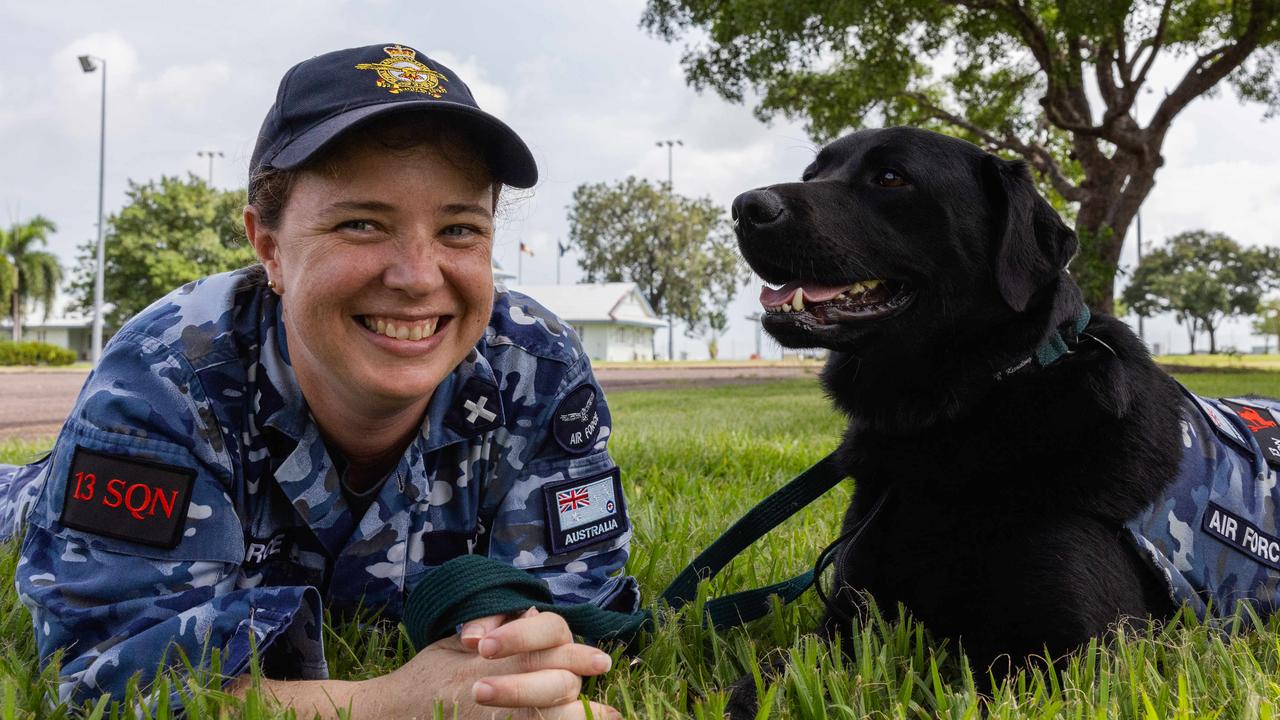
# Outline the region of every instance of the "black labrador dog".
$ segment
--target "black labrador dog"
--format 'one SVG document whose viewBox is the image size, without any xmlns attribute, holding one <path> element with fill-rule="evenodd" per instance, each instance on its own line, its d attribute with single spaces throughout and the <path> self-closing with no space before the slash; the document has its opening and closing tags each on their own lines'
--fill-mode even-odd
<svg viewBox="0 0 1280 720">
<path fill-rule="evenodd" d="M 732 204 L 741 253 L 767 285 L 762 291 L 765 330 L 786 347 L 824 347 L 831 351 L 820 381 L 849 422 L 838 455 L 857 488 L 844 520 L 845 532 L 862 528 L 856 545 L 837 554 L 833 602 L 822 629 L 833 636 L 845 631 L 864 591 L 886 612 L 901 603 L 936 635 L 956 639 L 982 678 L 987 667 L 1017 667 L 1029 656 L 1061 656 L 1126 617 L 1166 618 L 1176 610 L 1168 585 L 1125 529 L 1176 477 L 1188 441 L 1184 414 L 1188 398 L 1125 325 L 1111 317 L 1084 315 L 1081 292 L 1065 268 L 1077 249 L 1077 238 L 1036 190 L 1023 164 L 999 159 L 964 141 L 915 128 L 858 131 L 824 147 L 799 181 L 742 193 Z M 756 703 L 748 680 L 736 686 L 731 715 L 746 714 Z"/>
</svg>

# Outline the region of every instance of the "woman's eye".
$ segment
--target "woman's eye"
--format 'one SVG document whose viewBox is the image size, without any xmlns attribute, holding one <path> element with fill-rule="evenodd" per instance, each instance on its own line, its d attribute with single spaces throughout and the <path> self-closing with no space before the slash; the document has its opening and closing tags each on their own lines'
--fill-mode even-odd
<svg viewBox="0 0 1280 720">
<path fill-rule="evenodd" d="M 371 221 L 365 220 L 350 220 L 339 224 L 338 229 L 351 230 L 358 232 L 369 232 L 377 229 L 376 225 Z"/>
<path fill-rule="evenodd" d="M 888 187 L 893 188 L 906 186 L 908 183 L 905 177 L 901 174 L 894 170 L 887 169 L 881 171 L 876 180 L 877 184 L 883 187 Z"/>
<path fill-rule="evenodd" d="M 452 225 L 444 228 L 441 232 L 442 235 L 450 237 L 459 238 L 467 237 L 476 233 L 476 229 L 465 225 Z"/>
</svg>

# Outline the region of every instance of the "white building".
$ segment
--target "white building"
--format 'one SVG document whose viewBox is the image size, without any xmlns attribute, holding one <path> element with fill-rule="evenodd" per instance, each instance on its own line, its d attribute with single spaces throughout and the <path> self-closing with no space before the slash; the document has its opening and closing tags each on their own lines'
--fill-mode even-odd
<svg viewBox="0 0 1280 720">
<path fill-rule="evenodd" d="M 75 351 L 79 360 L 88 360 L 91 348 L 91 332 L 92 320 L 75 316 L 53 317 L 46 319 L 39 315 L 27 317 L 22 327 L 22 340 L 46 343 Z M 12 321 L 6 318 L 0 321 L 0 339 L 8 340 L 12 339 Z"/>
<path fill-rule="evenodd" d="M 654 331 L 667 323 L 658 316 L 633 282 L 609 283 L 558 285 L 531 285 L 507 284 L 507 288 L 530 296 L 571 325 L 579 335 L 586 352 L 593 361 L 654 360 Z"/>
</svg>

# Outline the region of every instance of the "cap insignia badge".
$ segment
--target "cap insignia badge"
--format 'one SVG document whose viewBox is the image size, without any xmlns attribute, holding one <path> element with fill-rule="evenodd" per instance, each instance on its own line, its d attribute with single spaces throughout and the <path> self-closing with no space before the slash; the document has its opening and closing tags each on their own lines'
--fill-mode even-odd
<svg viewBox="0 0 1280 720">
<path fill-rule="evenodd" d="M 449 81 L 445 76 L 416 60 L 416 54 L 413 49 L 395 45 L 382 48 L 390 56 L 376 63 L 359 63 L 354 68 L 361 70 L 374 70 L 380 78 L 376 83 L 378 87 L 386 87 L 390 93 L 395 94 L 406 91 L 428 94 L 437 99 L 447 92 L 441 83 Z"/>
</svg>

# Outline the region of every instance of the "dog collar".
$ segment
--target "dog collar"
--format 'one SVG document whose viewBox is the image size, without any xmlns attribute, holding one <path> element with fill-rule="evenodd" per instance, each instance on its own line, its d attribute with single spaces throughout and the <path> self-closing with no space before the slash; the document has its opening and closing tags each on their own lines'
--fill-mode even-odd
<svg viewBox="0 0 1280 720">
<path fill-rule="evenodd" d="M 1044 343 L 1037 347 L 1035 351 L 1012 365 L 994 374 L 994 379 L 999 382 L 1010 376 L 1034 369 L 1042 369 L 1073 353 L 1081 335 L 1090 322 L 1091 314 L 1087 306 L 1083 305 L 1074 319 L 1059 326 Z"/>
</svg>

